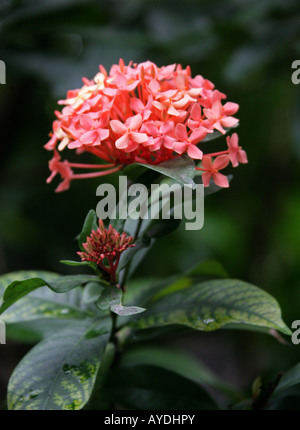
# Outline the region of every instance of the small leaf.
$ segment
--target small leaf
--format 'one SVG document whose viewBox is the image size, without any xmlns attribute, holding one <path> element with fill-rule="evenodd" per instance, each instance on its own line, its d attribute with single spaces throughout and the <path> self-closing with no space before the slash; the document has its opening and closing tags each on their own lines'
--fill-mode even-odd
<svg viewBox="0 0 300 430">
<path fill-rule="evenodd" d="M 84 222 L 84 224 L 78 240 L 78 244 L 81 251 L 85 251 L 82 245 L 82 244 L 87 242 L 87 237 L 92 233 L 92 229 L 96 231 L 98 227 L 97 220 L 97 216 L 95 211 L 94 210 L 90 210 Z"/>
<path fill-rule="evenodd" d="M 112 305 L 110 309 L 111 309 L 111 311 L 121 316 L 128 316 L 141 313 L 145 311 L 145 309 L 140 307 L 134 306 L 130 306 L 126 307 L 121 304 L 117 304 L 119 305 Z"/>
<path fill-rule="evenodd" d="M 95 264 L 91 262 L 87 261 L 79 261 L 65 260 L 61 260 L 60 263 L 65 264 L 71 266 L 90 266 L 94 265 L 95 267 Z"/>
<path fill-rule="evenodd" d="M 133 306 L 129 307 L 124 307 L 121 302 L 122 302 L 122 290 L 114 286 L 108 286 L 104 288 L 100 297 L 96 304 L 101 310 L 110 310 L 115 313 L 122 316 L 126 316 L 136 314 L 146 310 L 143 308 Z"/>
<path fill-rule="evenodd" d="M 120 304 L 122 299 L 122 291 L 121 289 L 114 286 L 108 286 L 103 289 L 103 290 L 99 299 L 96 304 L 101 310 L 109 310 L 113 305 Z"/>
<path fill-rule="evenodd" d="M 30 351 L 17 366 L 10 379 L 8 387 L 8 409 L 13 410 L 80 410 L 89 401 L 102 360 L 103 355 L 110 335 L 111 327 L 111 318 L 106 318 L 99 320 L 86 320 L 73 323 L 66 328 L 45 339 Z"/>
<path fill-rule="evenodd" d="M 233 323 L 244 324 L 248 326 L 254 326 L 274 328 L 288 335 L 291 333 L 289 329 L 282 320 L 280 308 L 276 300 L 266 292 L 250 284 L 238 280 L 224 279 L 206 281 L 195 285 L 183 284 L 168 294 L 164 295 L 164 291 L 157 295 L 158 297 L 149 302 L 147 306 L 147 310 L 142 316 L 134 318 L 129 324 L 137 328 L 146 328 L 162 326 L 170 324 L 182 324 L 198 330 L 208 331 L 215 330 L 227 324 Z"/>
</svg>

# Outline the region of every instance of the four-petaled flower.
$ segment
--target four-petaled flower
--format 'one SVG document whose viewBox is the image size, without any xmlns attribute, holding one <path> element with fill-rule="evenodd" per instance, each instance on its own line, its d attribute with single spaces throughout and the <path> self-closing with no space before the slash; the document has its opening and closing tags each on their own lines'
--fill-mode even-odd
<svg viewBox="0 0 300 430">
<path fill-rule="evenodd" d="M 228 147 L 229 153 L 229 158 L 231 162 L 233 167 L 237 167 L 239 163 L 246 163 L 248 162 L 246 153 L 238 144 L 238 137 L 237 133 L 235 133 L 230 137 L 229 135 L 226 139 Z"/>
<path fill-rule="evenodd" d="M 229 184 L 227 177 L 219 172 L 219 170 L 223 169 L 229 164 L 229 159 L 228 155 L 219 155 L 212 163 L 212 157 L 208 156 L 204 156 L 201 164 L 201 168 L 195 168 L 203 171 L 202 176 L 203 185 L 208 188 L 210 181 L 211 177 L 217 186 L 221 187 L 228 188 Z"/>
<path fill-rule="evenodd" d="M 116 148 L 121 149 L 125 149 L 129 152 L 133 151 L 137 148 L 139 144 L 145 143 L 149 140 L 147 134 L 138 132 L 142 124 L 142 118 L 141 114 L 137 114 L 127 120 L 124 124 L 117 120 L 110 121 L 110 125 L 113 131 L 117 135 L 121 135 L 121 137 L 116 140 L 115 144 Z"/>
</svg>

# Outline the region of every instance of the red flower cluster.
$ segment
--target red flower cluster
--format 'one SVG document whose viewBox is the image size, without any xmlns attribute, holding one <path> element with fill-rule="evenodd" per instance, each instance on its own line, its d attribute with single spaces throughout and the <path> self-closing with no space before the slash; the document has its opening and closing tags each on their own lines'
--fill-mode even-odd
<svg viewBox="0 0 300 430">
<path fill-rule="evenodd" d="M 88 261 L 96 263 L 101 269 L 110 274 L 110 281 L 115 284 L 116 280 L 116 271 L 119 261 L 122 252 L 131 247 L 135 246 L 133 243 L 134 238 L 131 236 L 127 236 L 125 232 L 120 235 L 111 225 L 106 229 L 102 220 L 99 218 L 99 226 L 96 231 L 92 230 L 91 236 L 87 237 L 87 242 L 82 244 L 86 252 L 77 252 L 82 261 Z"/>
<path fill-rule="evenodd" d="M 44 148 L 54 151 L 54 155 L 49 164 L 51 175 L 46 182 L 50 182 L 57 173 L 61 175 L 63 181 L 55 191 L 68 190 L 71 180 L 105 175 L 120 170 L 123 166 L 137 162 L 151 164 L 157 164 L 171 159 L 185 153 L 194 160 L 203 159 L 203 153 L 197 145 L 208 135 L 217 131 L 225 134 L 227 129 L 236 125 L 239 121 L 233 116 L 237 111 L 239 106 L 235 103 L 229 102 L 222 104 L 222 100 L 227 96 L 215 89 L 213 83 L 199 75 L 192 77 L 190 68 L 183 69 L 181 65 L 170 65 L 160 68 L 150 61 L 138 64 L 130 63 L 127 67 L 121 59 L 118 65 L 112 65 L 109 75 L 101 65 L 100 72 L 91 80 L 84 78 L 82 88 L 69 91 L 66 100 L 60 100 L 59 104 L 65 105 L 61 112 L 55 111 L 58 120 L 54 120 L 51 138 Z M 227 139 L 228 149 L 220 153 L 206 154 L 205 161 L 199 169 L 209 174 L 204 177 L 204 186 L 208 185 L 207 179 L 210 174 L 215 180 L 217 171 L 225 165 L 224 161 L 212 163 L 211 157 L 226 156 L 226 160 L 231 161 L 234 166 L 239 162 L 247 162 L 246 154 L 237 145 L 237 137 L 232 141 Z M 106 164 L 81 164 L 62 161 L 59 152 L 65 149 L 76 149 L 77 153 L 89 152 L 103 160 Z M 97 169 L 91 173 L 74 173 L 72 168 Z M 221 186 L 229 186 L 223 181 L 218 181 Z"/>
</svg>

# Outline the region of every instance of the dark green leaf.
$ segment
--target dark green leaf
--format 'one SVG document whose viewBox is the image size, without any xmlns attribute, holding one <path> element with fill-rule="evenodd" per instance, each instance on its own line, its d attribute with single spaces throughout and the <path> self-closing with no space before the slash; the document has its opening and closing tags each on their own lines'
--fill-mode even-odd
<svg viewBox="0 0 300 430">
<path fill-rule="evenodd" d="M 207 385 L 223 392 L 231 398 L 236 400 L 241 398 L 241 393 L 228 385 L 211 372 L 212 371 L 202 363 L 184 352 L 175 350 L 168 348 L 149 346 L 139 346 L 125 351 L 121 359 L 121 366 L 151 365 L 159 367 L 176 373 L 187 379 L 194 381 L 198 383 Z"/>
<path fill-rule="evenodd" d="M 119 367 L 115 368 L 110 374 L 103 390 L 103 398 L 108 399 L 112 402 L 119 404 L 123 408 L 134 410 L 202 410 L 217 409 L 216 405 L 204 389 L 195 383 L 167 370 L 152 366 L 139 365 L 141 366 Z"/>
<path fill-rule="evenodd" d="M 101 399 L 101 394 L 100 390 L 102 386 L 105 382 L 107 378 L 109 370 L 114 360 L 116 347 L 112 342 L 108 342 L 107 346 L 105 350 L 100 368 L 97 376 L 92 395 L 89 402 L 85 405 L 84 410 L 108 410 L 110 406 L 107 399 Z"/>
<path fill-rule="evenodd" d="M 272 400 L 274 400 L 289 395 L 291 389 L 295 387 L 297 387 L 298 395 L 300 399 L 300 363 L 299 363 L 296 365 L 291 369 L 285 373 L 283 375 L 279 383 L 272 396 Z"/>
<path fill-rule="evenodd" d="M 190 277 L 196 278 L 204 276 L 221 277 L 223 278 L 228 276 L 228 274 L 225 269 L 218 261 L 212 260 L 204 260 L 194 266 L 186 272 L 186 275 Z"/>
<path fill-rule="evenodd" d="M 147 237 L 142 237 L 134 242 L 135 246 L 128 249 L 122 254 L 118 267 L 118 272 L 127 266 L 139 251 L 150 246 L 152 240 Z"/>
<path fill-rule="evenodd" d="M 98 282 L 90 282 L 84 287 L 82 295 L 82 304 L 88 304 L 93 303 L 97 300 L 98 300 L 104 287 L 105 287 L 105 284 L 101 284 Z"/>
<path fill-rule="evenodd" d="M 98 226 L 97 221 L 97 216 L 95 211 L 94 210 L 90 210 L 84 222 L 84 224 L 78 240 L 78 244 L 81 251 L 85 251 L 82 245 L 82 243 L 86 243 L 87 239 L 87 238 L 92 232 L 92 230 L 97 230 Z"/>
<path fill-rule="evenodd" d="M 181 222 L 181 220 L 180 219 L 176 219 L 171 217 L 170 219 L 163 219 L 153 220 L 151 224 L 148 229 L 147 229 L 145 234 L 151 238 L 155 238 L 155 239 L 163 237 L 171 233 L 176 230 L 179 226 Z"/>
</svg>

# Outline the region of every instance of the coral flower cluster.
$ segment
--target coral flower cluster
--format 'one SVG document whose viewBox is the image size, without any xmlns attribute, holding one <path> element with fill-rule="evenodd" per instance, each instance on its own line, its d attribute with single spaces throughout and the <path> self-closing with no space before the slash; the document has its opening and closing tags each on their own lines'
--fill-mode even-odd
<svg viewBox="0 0 300 430">
<path fill-rule="evenodd" d="M 81 257 L 81 261 L 88 261 L 96 263 L 100 268 L 110 275 L 111 284 L 116 282 L 116 272 L 120 257 L 123 251 L 124 251 L 130 247 L 136 246 L 133 243 L 134 239 L 132 236 L 128 236 L 124 231 L 121 235 L 110 225 L 108 229 L 105 228 L 103 221 L 99 218 L 99 226 L 96 231 L 92 230 L 91 236 L 87 237 L 87 242 L 82 244 L 85 251 L 76 253 Z"/>
<path fill-rule="evenodd" d="M 185 154 L 198 162 L 203 161 L 197 168 L 203 172 L 203 183 L 207 187 L 211 177 L 219 186 L 228 187 L 227 177 L 218 172 L 231 162 L 234 167 L 239 163 L 247 163 L 247 156 L 238 144 L 237 134 L 227 138 L 227 149 L 219 153 L 203 153 L 209 145 L 213 133 L 224 134 L 239 122 L 234 116 L 240 106 L 234 102 L 223 102 L 227 96 L 214 88 L 214 84 L 200 75 L 192 77 L 189 65 L 186 69 L 176 64 L 160 67 L 149 61 L 138 64 L 125 65 L 121 59 L 119 64 L 113 65 L 108 74 L 102 65 L 99 72 L 91 81 L 83 77 L 83 86 L 79 89 L 68 91 L 66 100 L 60 100 L 59 104 L 64 105 L 63 110 L 55 112 L 57 118 L 54 122 L 51 137 L 45 148 L 54 152 L 53 158 L 49 163 L 51 174 L 46 182 L 50 182 L 56 174 L 60 174 L 63 180 L 55 191 L 68 190 L 71 180 L 101 176 L 121 170 L 125 165 L 136 163 L 157 164 Z M 89 164 L 73 163 L 62 159 L 60 153 L 67 148 L 71 150 L 75 149 L 77 153 L 88 152 L 102 160 L 97 164 Z M 75 173 L 73 169 L 89 169 L 88 173 Z"/>
</svg>

